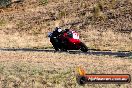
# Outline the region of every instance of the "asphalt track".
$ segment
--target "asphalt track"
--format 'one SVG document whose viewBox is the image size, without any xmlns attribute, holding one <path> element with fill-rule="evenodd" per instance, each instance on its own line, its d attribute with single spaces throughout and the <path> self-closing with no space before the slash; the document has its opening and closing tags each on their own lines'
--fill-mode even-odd
<svg viewBox="0 0 132 88">
<path fill-rule="evenodd" d="M 91 49 L 87 52 L 82 52 L 78 50 L 71 50 L 66 53 L 75 54 L 80 54 L 93 55 L 106 55 L 120 57 L 128 57 L 132 58 L 132 52 L 119 52 L 105 51 L 98 50 L 94 49 Z M 55 54 L 55 50 L 53 49 L 38 49 L 24 48 L 14 48 L 16 49 L 12 48 L 0 48 L 0 51 L 11 51 L 9 52 L 14 51 L 18 51 L 31 52 L 54 52 Z M 62 51 L 59 51 L 60 54 Z"/>
</svg>

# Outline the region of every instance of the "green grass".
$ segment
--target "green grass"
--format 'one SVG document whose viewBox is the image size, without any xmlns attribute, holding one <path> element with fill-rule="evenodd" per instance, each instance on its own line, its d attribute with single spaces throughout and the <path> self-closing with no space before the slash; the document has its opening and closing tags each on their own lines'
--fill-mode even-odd
<svg viewBox="0 0 132 88">
<path fill-rule="evenodd" d="M 45 5 L 48 4 L 48 0 L 39 0 L 39 4 L 41 5 Z"/>
<path fill-rule="evenodd" d="M 6 21 L 4 19 L 0 19 L 0 26 L 5 26 L 6 25 Z"/>
</svg>

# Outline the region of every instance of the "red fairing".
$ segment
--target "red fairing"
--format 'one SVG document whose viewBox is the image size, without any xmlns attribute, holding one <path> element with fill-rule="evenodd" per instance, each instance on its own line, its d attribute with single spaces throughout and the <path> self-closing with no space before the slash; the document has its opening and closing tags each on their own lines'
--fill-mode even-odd
<svg viewBox="0 0 132 88">
<path fill-rule="evenodd" d="M 67 33 L 65 33 L 64 32 L 63 37 L 67 37 Z"/>
<path fill-rule="evenodd" d="M 70 43 L 75 43 L 76 44 L 80 43 L 80 40 L 78 39 L 70 38 L 68 39 Z"/>
<path fill-rule="evenodd" d="M 68 39 L 70 43 L 77 44 L 81 42 L 79 39 L 79 34 L 74 31 L 71 31 L 73 36 L 72 38 L 68 37 L 68 34 L 66 33 L 63 34 L 63 37 Z"/>
</svg>

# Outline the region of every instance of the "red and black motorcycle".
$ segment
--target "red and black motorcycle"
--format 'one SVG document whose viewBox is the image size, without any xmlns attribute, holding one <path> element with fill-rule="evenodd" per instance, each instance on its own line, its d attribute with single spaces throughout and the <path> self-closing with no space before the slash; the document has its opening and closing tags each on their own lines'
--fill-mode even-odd
<svg viewBox="0 0 132 88">
<path fill-rule="evenodd" d="M 84 52 L 87 52 L 88 51 L 88 47 L 82 42 L 81 42 L 79 38 L 79 34 L 77 32 L 70 30 L 67 32 L 65 32 L 57 36 L 53 36 L 53 32 L 48 33 L 48 37 L 50 37 L 50 42 L 51 42 L 53 46 L 56 51 L 63 50 L 61 51 L 74 50 L 80 50 Z"/>
</svg>

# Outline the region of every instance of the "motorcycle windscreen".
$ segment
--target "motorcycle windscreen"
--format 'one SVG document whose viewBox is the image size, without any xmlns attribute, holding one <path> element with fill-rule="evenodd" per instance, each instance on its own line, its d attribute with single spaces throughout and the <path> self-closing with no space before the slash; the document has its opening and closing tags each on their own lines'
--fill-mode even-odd
<svg viewBox="0 0 132 88">
<path fill-rule="evenodd" d="M 75 44 L 81 43 L 80 42 L 80 40 L 79 39 L 69 38 L 69 42 Z"/>
</svg>

